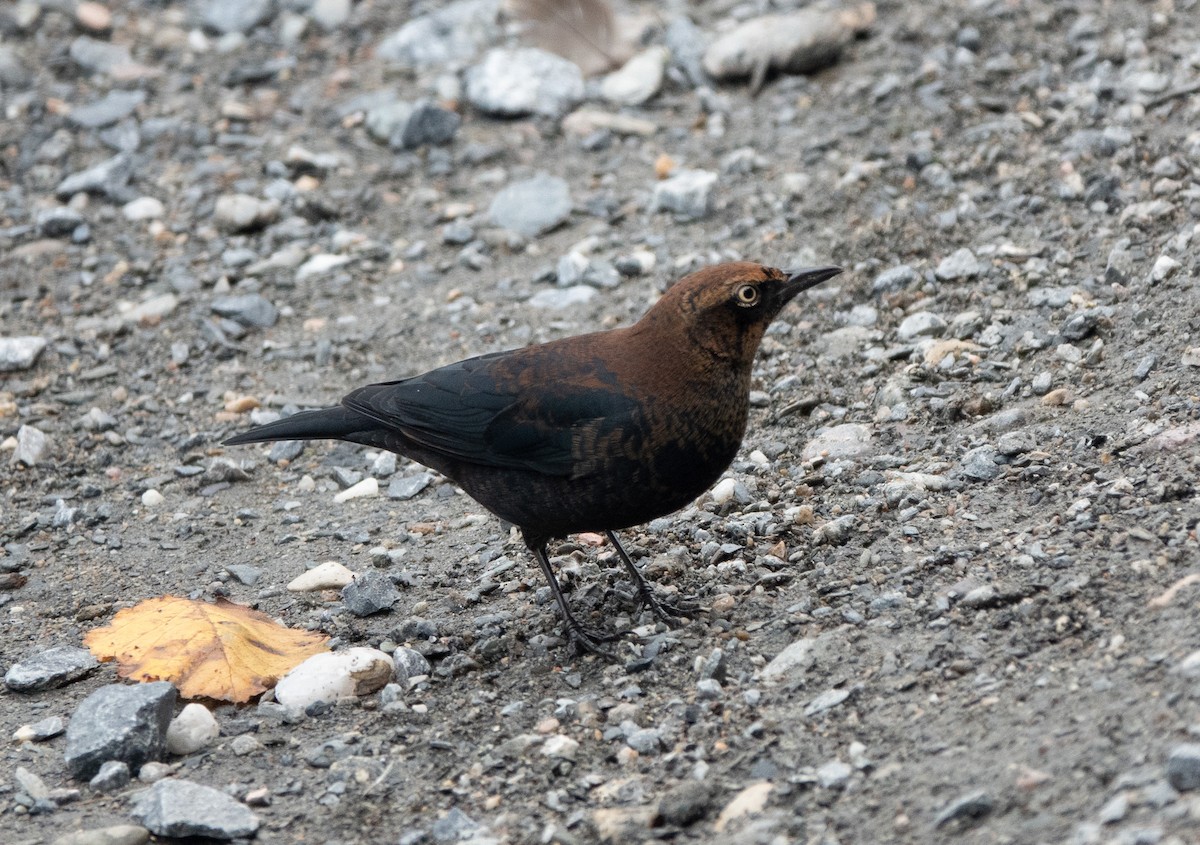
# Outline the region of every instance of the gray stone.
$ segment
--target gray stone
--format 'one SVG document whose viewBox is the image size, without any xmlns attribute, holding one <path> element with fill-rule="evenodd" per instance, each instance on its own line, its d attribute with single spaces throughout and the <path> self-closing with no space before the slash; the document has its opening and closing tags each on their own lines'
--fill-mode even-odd
<svg viewBox="0 0 1200 845">
<path fill-rule="evenodd" d="M 220 316 L 228 318 L 248 328 L 268 328 L 274 325 L 278 319 L 279 311 L 271 302 L 259 294 L 247 294 L 221 297 L 214 300 L 211 305 L 212 311 Z"/>
<path fill-rule="evenodd" d="M 100 664 L 87 649 L 70 646 L 58 646 L 22 659 L 10 667 L 5 675 L 5 684 L 9 689 L 19 692 L 30 692 L 58 687 L 82 678 Z"/>
<path fill-rule="evenodd" d="M 89 787 L 99 792 L 113 792 L 122 789 L 131 782 L 131 773 L 129 765 L 125 762 L 120 760 L 108 760 L 101 765 L 98 772 L 89 780 Z"/>
<path fill-rule="evenodd" d="M 658 752 L 662 745 L 661 733 L 658 729 L 650 728 L 642 728 L 634 731 L 625 739 L 628 746 L 641 754 L 650 754 Z"/>
<path fill-rule="evenodd" d="M 578 285 L 567 288 L 557 288 L 539 291 L 528 300 L 528 304 L 535 308 L 542 308 L 554 310 L 562 310 L 585 304 L 597 295 L 597 289 L 587 285 Z"/>
<path fill-rule="evenodd" d="M 47 344 L 46 338 L 39 336 L 19 336 L 17 337 L 0 337 L 0 372 L 13 372 L 27 369 L 33 366 Z"/>
<path fill-rule="evenodd" d="M 68 238 L 73 236 L 80 226 L 86 225 L 86 221 L 82 214 L 72 208 L 59 206 L 40 210 L 37 215 L 35 224 L 38 232 L 42 237 L 55 238 Z"/>
<path fill-rule="evenodd" d="M 996 447 L 999 454 L 1009 456 L 1021 454 L 1035 450 L 1037 445 L 1032 433 L 1026 430 L 1021 430 L 1004 433 L 998 440 Z"/>
<path fill-rule="evenodd" d="M 974 253 L 969 248 L 960 248 L 940 262 L 934 273 L 940 279 L 949 281 L 972 278 L 979 275 L 983 270 Z"/>
<path fill-rule="evenodd" d="M 937 337 L 942 335 L 947 325 L 946 320 L 934 313 L 925 311 L 912 314 L 903 320 L 897 330 L 897 335 L 901 340 L 906 341 L 921 337 Z"/>
<path fill-rule="evenodd" d="M 236 32 L 245 34 L 256 27 L 271 20 L 276 14 L 276 0 L 205 0 L 200 12 L 202 23 L 213 31 L 223 34 Z"/>
<path fill-rule="evenodd" d="M 488 218 L 495 225 L 528 237 L 534 237 L 554 229 L 566 221 L 572 209 L 572 202 L 568 185 L 564 180 L 541 171 L 530 178 L 510 184 L 497 194 L 489 207 Z"/>
<path fill-rule="evenodd" d="M 815 663 L 816 658 L 814 652 L 817 645 L 817 640 L 813 638 L 802 638 L 788 645 L 762 669 L 761 676 L 764 681 L 781 680 L 787 678 L 796 678 Z"/>
<path fill-rule="evenodd" d="M 1200 744 L 1194 743 L 1183 743 L 1175 746 L 1170 752 L 1167 763 L 1167 778 L 1172 787 L 1180 791 L 1187 791 L 1200 789 Z"/>
<path fill-rule="evenodd" d="M 224 792 L 205 785 L 178 779 L 163 779 L 139 794 L 131 815 L 155 835 L 162 837 L 204 837 L 227 840 L 254 835 L 260 826 L 259 818 L 248 808 Z"/>
<path fill-rule="evenodd" d="M 342 600 L 348 610 L 356 616 L 363 617 L 390 609 L 400 598 L 399 592 L 391 580 L 385 573 L 377 571 L 367 571 L 356 575 L 353 581 L 342 589 L 341 594 Z"/>
<path fill-rule="evenodd" d="M 620 275 L 612 263 L 600 258 L 590 258 L 578 252 L 570 252 L 560 258 L 556 269 L 557 283 L 560 287 L 568 287 L 580 284 L 585 284 L 600 288 L 612 288 L 620 285 Z"/>
<path fill-rule="evenodd" d="M 133 159 L 127 154 L 122 153 L 89 168 L 72 174 L 63 179 L 55 189 L 56 196 L 60 199 L 65 200 L 79 193 L 103 196 L 115 201 L 123 202 L 132 199 L 128 183 L 133 171 Z"/>
<path fill-rule="evenodd" d="M 12 455 L 10 463 L 23 465 L 32 467 L 38 464 L 44 458 L 48 444 L 48 438 L 41 430 L 25 423 L 18 428 L 17 439 L 17 445 Z"/>
<path fill-rule="evenodd" d="M 708 657 L 702 661 L 698 674 L 701 679 L 713 679 L 723 684 L 727 678 L 727 659 L 724 650 L 719 648 L 714 648 Z"/>
<path fill-rule="evenodd" d="M 801 453 L 802 460 L 810 462 L 820 458 L 830 461 L 855 458 L 868 453 L 871 449 L 871 430 L 869 426 L 857 423 L 845 423 L 827 428 L 815 436 L 806 444 Z"/>
<path fill-rule="evenodd" d="M 500 5 L 499 0 L 460 0 L 432 13 L 414 18 L 394 33 L 383 40 L 375 50 L 376 57 L 408 69 L 422 70 L 443 65 L 455 66 L 471 60 L 484 46 L 500 37 L 501 31 L 497 16 Z"/>
<path fill-rule="evenodd" d="M 849 698 L 852 690 L 843 688 L 829 689 L 810 701 L 804 708 L 804 716 L 810 717 L 831 709 L 839 705 Z"/>
<path fill-rule="evenodd" d="M 818 784 L 826 789 L 843 789 L 853 772 L 852 766 L 840 760 L 831 760 L 820 766 L 816 772 Z"/>
<path fill-rule="evenodd" d="M 665 44 L 669 50 L 672 64 L 681 71 L 691 86 L 698 87 L 708 84 L 708 74 L 703 68 L 702 59 L 707 46 L 707 34 L 684 14 L 671 20 L 664 33 Z"/>
<path fill-rule="evenodd" d="M 922 280 L 920 274 L 909 265 L 903 264 L 892 267 L 876 276 L 873 282 L 872 289 L 876 294 L 897 292 L 917 284 Z"/>
<path fill-rule="evenodd" d="M 485 832 L 485 828 L 458 808 L 454 807 L 443 817 L 434 822 L 431 829 L 432 836 L 435 842 L 442 843 L 450 843 L 461 842 L 475 839 Z"/>
<path fill-rule="evenodd" d="M 389 484 L 387 491 L 388 498 L 399 500 L 408 500 L 413 498 L 425 489 L 433 481 L 433 476 L 428 473 L 420 473 L 420 474 L 393 479 Z"/>
<path fill-rule="evenodd" d="M 262 575 L 262 571 L 256 567 L 250 565 L 240 564 L 229 564 L 225 566 L 226 571 L 236 580 L 240 583 L 249 586 L 255 586 L 261 579 Z"/>
<path fill-rule="evenodd" d="M 711 784 L 701 781 L 686 781 L 665 792 L 659 803 L 657 810 L 658 819 L 665 825 L 685 827 L 703 818 L 713 810 L 713 788 Z"/>
<path fill-rule="evenodd" d="M 395 667 L 395 675 L 398 680 L 405 680 L 413 677 L 430 674 L 431 669 L 429 662 L 420 652 L 405 646 L 398 646 L 392 654 Z"/>
<path fill-rule="evenodd" d="M 146 99 L 146 92 L 141 90 L 127 90 L 117 89 L 111 91 L 101 99 L 86 105 L 73 108 L 68 116 L 68 121 L 77 126 L 84 128 L 100 128 L 114 124 L 132 114 Z"/>
<path fill-rule="evenodd" d="M 939 813 L 934 822 L 934 827 L 942 827 L 951 822 L 967 822 L 976 821 L 983 818 L 992 812 L 995 807 L 995 801 L 985 790 L 979 790 L 963 796 L 950 803 Z"/>
<path fill-rule="evenodd" d="M 439 145 L 449 143 L 455 135 L 461 123 L 461 118 L 456 112 L 446 109 L 427 99 L 416 101 L 402 127 L 388 138 L 392 149 L 414 149 L 424 145 Z"/>
<path fill-rule="evenodd" d="M 381 103 L 368 109 L 364 121 L 368 132 L 378 141 L 389 144 L 393 149 L 414 149 L 427 144 L 444 144 L 452 140 L 461 122 L 458 114 L 439 106 L 431 100 L 423 99 L 413 103 L 394 101 Z"/>
<path fill-rule="evenodd" d="M 682 170 L 655 185 L 650 210 L 670 212 L 684 219 L 701 219 L 711 212 L 713 188 L 717 180 L 717 174 L 711 171 L 697 170 Z"/>
<path fill-rule="evenodd" d="M 66 722 L 60 716 L 51 716 L 19 729 L 14 734 L 14 739 L 41 742 L 59 735 L 66 730 Z"/>
<path fill-rule="evenodd" d="M 128 47 L 79 35 L 69 46 L 69 57 L 84 70 L 101 73 L 108 73 L 117 68 L 133 65 L 132 57 Z"/>
<path fill-rule="evenodd" d="M 1000 469 L 996 462 L 997 451 L 995 447 L 986 444 L 970 450 L 964 455 L 959 465 L 958 474 L 967 478 L 978 481 L 988 481 L 998 477 Z"/>
<path fill-rule="evenodd" d="M 717 700 L 721 698 L 723 690 L 721 683 L 712 678 L 708 678 L 697 681 L 697 700 Z"/>
<path fill-rule="evenodd" d="M 75 779 L 91 779 L 106 760 L 122 760 L 134 768 L 145 762 L 160 759 L 165 749 L 165 738 L 176 698 L 176 688 L 168 682 L 160 681 L 129 686 L 118 684 L 102 687 L 91 694 L 80 704 L 71 718 L 67 733 L 66 763 Z"/>
<path fill-rule="evenodd" d="M 465 76 L 465 95 L 472 106 L 488 114 L 511 117 L 533 114 L 556 118 L 564 114 L 584 97 L 584 84 L 580 68 L 569 60 L 540 49 L 528 47 L 515 49 L 497 48 L 489 51 L 480 63 L 468 69 Z"/>
</svg>

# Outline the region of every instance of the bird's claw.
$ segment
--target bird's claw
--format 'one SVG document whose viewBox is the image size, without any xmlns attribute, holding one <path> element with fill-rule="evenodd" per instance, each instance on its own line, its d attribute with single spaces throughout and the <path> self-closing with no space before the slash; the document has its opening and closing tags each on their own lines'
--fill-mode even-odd
<svg viewBox="0 0 1200 845">
<path fill-rule="evenodd" d="M 641 594 L 642 604 L 653 613 L 654 617 L 671 628 L 681 627 L 688 621 L 697 617 L 703 612 L 703 608 L 697 603 L 677 604 L 656 599 L 651 592 Z"/>
<path fill-rule="evenodd" d="M 632 632 L 624 631 L 606 632 L 583 624 L 572 618 L 566 624 L 568 639 L 578 651 L 593 654 L 611 660 L 619 659 L 615 653 L 600 644 L 613 642 L 622 638 Z"/>
</svg>

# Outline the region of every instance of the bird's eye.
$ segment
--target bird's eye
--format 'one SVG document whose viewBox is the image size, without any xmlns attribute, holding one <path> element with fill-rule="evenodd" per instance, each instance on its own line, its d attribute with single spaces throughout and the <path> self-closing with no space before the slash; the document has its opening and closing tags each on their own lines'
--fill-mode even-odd
<svg viewBox="0 0 1200 845">
<path fill-rule="evenodd" d="M 755 285 L 745 284 L 738 287 L 735 292 L 735 298 L 738 305 L 745 307 L 751 307 L 758 304 L 760 297 L 759 289 Z"/>
</svg>

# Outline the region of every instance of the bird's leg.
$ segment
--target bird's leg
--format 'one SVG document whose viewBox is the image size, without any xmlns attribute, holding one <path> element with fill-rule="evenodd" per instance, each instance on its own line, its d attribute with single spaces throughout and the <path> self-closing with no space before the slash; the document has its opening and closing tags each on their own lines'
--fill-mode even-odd
<svg viewBox="0 0 1200 845">
<path fill-rule="evenodd" d="M 546 544 L 544 542 L 529 546 L 546 578 L 566 624 L 568 635 L 582 650 L 610 658 L 615 657 L 612 653 L 601 647 L 599 643 L 613 641 L 621 638 L 626 632 L 606 633 L 589 628 L 577 620 L 570 610 L 563 592 L 555 576 L 547 556 Z"/>
<path fill-rule="evenodd" d="M 699 607 L 683 607 L 660 601 L 655 597 L 653 590 L 637 568 L 621 544 L 614 531 L 606 530 L 606 535 L 616 550 L 622 562 L 633 579 L 643 603 L 649 608 L 656 618 L 674 628 L 682 618 L 692 619 L 699 611 Z"/>
</svg>

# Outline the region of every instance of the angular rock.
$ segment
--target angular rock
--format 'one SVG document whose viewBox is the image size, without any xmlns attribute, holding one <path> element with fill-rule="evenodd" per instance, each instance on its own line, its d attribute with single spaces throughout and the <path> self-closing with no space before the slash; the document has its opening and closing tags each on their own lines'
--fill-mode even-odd
<svg viewBox="0 0 1200 845">
<path fill-rule="evenodd" d="M 198 837 L 226 840 L 253 836 L 261 825 L 259 819 L 250 809 L 221 790 L 186 780 L 169 778 L 158 781 L 138 796 L 131 815 L 156 836 L 173 838 Z"/>
<path fill-rule="evenodd" d="M 52 840 L 51 845 L 142 845 L 149 841 L 150 833 L 143 827 L 137 825 L 124 824 L 100 828 L 87 829 L 71 832 Z"/>
<path fill-rule="evenodd" d="M 935 271 L 937 278 L 949 281 L 972 278 L 979 275 L 983 270 L 974 253 L 969 248 L 960 248 L 940 262 Z"/>
<path fill-rule="evenodd" d="M 555 310 L 562 310 L 585 304 L 597 295 L 597 289 L 587 285 L 578 285 L 573 287 L 549 289 L 540 291 L 530 298 L 527 302 L 531 307 Z"/>
<path fill-rule="evenodd" d="M 427 472 L 416 475 L 393 479 L 390 483 L 387 490 L 387 498 L 401 500 L 410 500 L 425 489 L 433 481 L 433 476 Z"/>
<path fill-rule="evenodd" d="M 45 337 L 37 336 L 19 336 L 17 337 L 0 337 L 0 373 L 24 370 L 32 367 L 48 343 Z"/>
<path fill-rule="evenodd" d="M 531 238 L 552 230 L 567 220 L 573 207 L 568 184 L 564 180 L 540 171 L 530 178 L 510 184 L 500 191 L 493 200 L 488 211 L 489 220 L 495 225 Z"/>
<path fill-rule="evenodd" d="M 413 18 L 397 31 L 383 40 L 375 50 L 376 57 L 408 69 L 422 70 L 445 65 L 453 67 L 469 61 L 486 45 L 500 37 L 501 29 L 497 19 L 500 4 L 499 0 L 458 0 L 434 12 Z"/>
<path fill-rule="evenodd" d="M 167 682 L 160 681 L 129 686 L 118 684 L 102 687 L 91 694 L 77 708 L 70 721 L 67 734 L 66 764 L 75 779 L 90 780 L 106 760 L 121 760 L 135 768 L 146 762 L 160 759 L 165 749 L 165 738 L 176 698 L 175 686 Z"/>
<path fill-rule="evenodd" d="M 38 464 L 45 456 L 48 444 L 48 438 L 41 430 L 33 426 L 26 424 L 19 427 L 17 435 L 17 446 L 10 459 L 10 463 L 32 467 Z"/>
<path fill-rule="evenodd" d="M 122 153 L 85 170 L 70 175 L 61 181 L 54 191 L 59 199 L 66 200 L 77 194 L 82 193 L 103 196 L 115 201 L 127 201 L 129 190 L 127 186 L 133 171 L 133 159 L 127 154 Z"/>
<path fill-rule="evenodd" d="M 278 309 L 268 300 L 259 294 L 247 294 L 221 297 L 214 300 L 210 306 L 213 312 L 220 316 L 228 318 L 248 328 L 269 328 L 277 322 L 279 315 Z"/>
<path fill-rule="evenodd" d="M 534 114 L 552 118 L 561 117 L 584 97 L 584 85 L 581 70 L 573 62 L 551 53 L 535 48 L 497 48 L 488 52 L 480 63 L 468 69 L 465 76 L 465 94 L 470 104 L 484 113 L 507 117 L 516 117 Z"/>
<path fill-rule="evenodd" d="M 10 667 L 4 678 L 6 686 L 15 692 L 30 692 L 62 686 L 82 678 L 98 666 L 100 662 L 86 649 L 70 646 L 58 646 L 22 659 Z"/>
<path fill-rule="evenodd" d="M 146 99 L 146 92 L 141 90 L 125 90 L 117 89 L 111 91 L 101 99 L 89 104 L 73 108 L 68 115 L 68 122 L 83 128 L 100 128 L 114 124 L 132 114 Z"/>
<path fill-rule="evenodd" d="M 717 180 L 717 174 L 711 171 L 697 170 L 682 170 L 655 185 L 650 210 L 670 212 L 685 220 L 702 219 L 711 212 L 713 188 Z"/>
<path fill-rule="evenodd" d="M 356 575 L 353 581 L 345 586 L 341 592 L 342 600 L 348 610 L 357 616 L 364 617 L 390 609 L 400 598 L 399 592 L 389 577 L 383 571 L 371 570 Z"/>
</svg>

